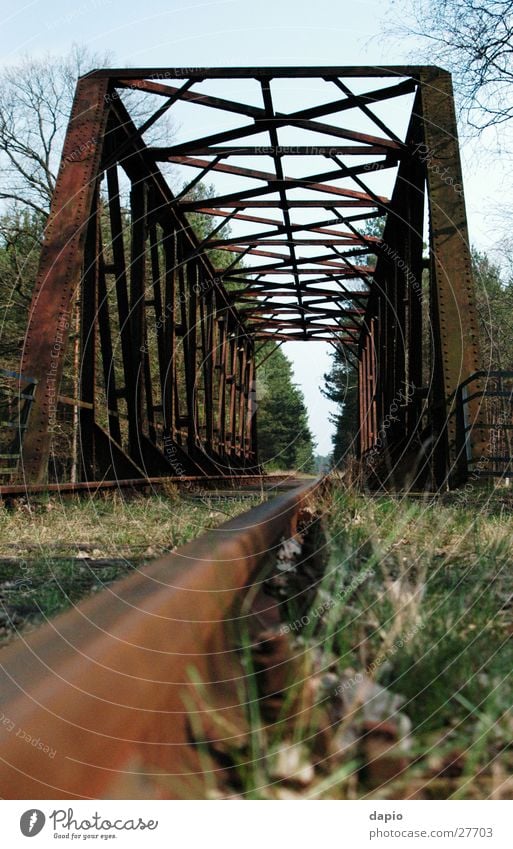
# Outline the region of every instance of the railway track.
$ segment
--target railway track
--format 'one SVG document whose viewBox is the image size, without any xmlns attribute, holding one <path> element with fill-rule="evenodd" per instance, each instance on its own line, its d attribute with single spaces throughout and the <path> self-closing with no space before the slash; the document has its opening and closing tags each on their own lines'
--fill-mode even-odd
<svg viewBox="0 0 513 849">
<path fill-rule="evenodd" d="M 257 684 L 260 710 L 271 720 L 280 714 L 294 663 L 282 624 L 284 604 L 270 586 L 294 562 L 300 571 L 308 563 L 310 572 L 320 530 L 315 504 L 324 483 L 315 479 L 295 486 L 115 584 L 26 636 L 20 637 L 0 652 L 0 795 L 6 798 L 203 798 L 206 793 L 205 770 L 215 775 L 231 770 L 225 748 L 248 734 L 245 680 L 249 655 Z"/>
<path fill-rule="evenodd" d="M 284 488 L 296 486 L 299 479 L 290 474 L 266 474 L 259 475 L 223 476 L 224 475 L 208 476 L 143 477 L 128 479 L 36 484 L 10 484 L 0 485 L 0 499 L 7 499 L 52 494 L 67 496 L 78 494 L 93 494 L 110 491 L 145 490 L 151 489 L 158 490 L 167 485 L 176 486 L 180 492 L 208 491 L 216 487 L 225 491 L 233 490 L 254 491 L 271 491 L 277 488 Z"/>
</svg>

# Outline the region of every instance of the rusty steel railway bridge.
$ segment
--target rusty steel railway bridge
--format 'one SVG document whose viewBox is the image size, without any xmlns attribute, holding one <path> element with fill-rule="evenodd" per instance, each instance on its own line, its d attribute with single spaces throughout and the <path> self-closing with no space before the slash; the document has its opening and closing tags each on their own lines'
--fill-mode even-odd
<svg viewBox="0 0 513 849">
<path fill-rule="evenodd" d="M 355 446 L 370 482 L 454 486 L 476 473 L 494 475 L 498 449 L 489 445 L 490 417 L 483 406 L 490 389 L 481 359 L 451 77 L 438 67 L 373 67 L 130 69 L 94 71 L 79 79 L 46 233 L 18 374 L 18 435 L 4 459 L 4 484 L 40 485 L 63 479 L 72 444 L 59 438 L 73 413 L 78 437 L 76 482 L 156 477 L 253 475 L 259 472 L 255 381 L 259 360 L 285 341 L 326 342 L 342 350 L 358 376 L 359 429 Z M 163 143 L 159 129 L 170 117 L 175 135 Z"/>
<path fill-rule="evenodd" d="M 356 449 L 369 486 L 441 488 L 510 470 L 511 372 L 489 372 L 481 358 L 451 82 L 448 73 L 434 67 L 151 69 L 97 71 L 79 79 L 18 370 L 1 374 L 11 440 L 1 455 L 4 477 L 0 493 L 93 490 L 100 486 L 152 484 L 163 477 L 206 482 L 241 479 L 248 493 L 259 469 L 255 381 L 259 363 L 284 341 L 325 342 L 337 347 L 358 377 L 359 424 Z M 217 798 L 243 794 L 238 765 L 252 758 L 253 703 L 261 722 L 282 740 L 285 726 L 317 729 L 306 654 L 283 625 L 309 611 L 326 568 L 328 542 L 321 523 L 330 484 L 319 480 L 268 480 L 264 486 L 281 494 L 141 568 L 3 648 L 0 673 L 0 794 L 16 799 Z M 175 135 L 171 140 L 158 127 L 169 110 Z M 325 769 L 328 758 L 320 742 L 316 754 Z"/>
</svg>

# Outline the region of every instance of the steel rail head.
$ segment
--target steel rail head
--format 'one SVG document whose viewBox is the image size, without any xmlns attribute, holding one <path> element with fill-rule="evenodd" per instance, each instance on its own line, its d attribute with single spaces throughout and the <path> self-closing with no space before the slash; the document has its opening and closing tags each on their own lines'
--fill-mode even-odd
<svg viewBox="0 0 513 849">
<path fill-rule="evenodd" d="M 199 793 L 202 783 L 197 748 L 191 744 L 191 727 L 210 723 L 213 708 L 219 708 L 225 721 L 243 713 L 239 686 L 244 676 L 240 651 L 240 633 L 256 634 L 263 624 L 279 618 L 279 603 L 267 595 L 256 611 L 250 602 L 283 541 L 295 533 L 300 512 L 309 504 L 323 483 L 318 479 L 304 483 L 207 533 L 172 554 L 161 558 L 27 635 L 22 635 L 0 652 L 0 711 L 10 722 L 0 722 L 0 793 L 3 798 L 147 798 Z"/>
</svg>

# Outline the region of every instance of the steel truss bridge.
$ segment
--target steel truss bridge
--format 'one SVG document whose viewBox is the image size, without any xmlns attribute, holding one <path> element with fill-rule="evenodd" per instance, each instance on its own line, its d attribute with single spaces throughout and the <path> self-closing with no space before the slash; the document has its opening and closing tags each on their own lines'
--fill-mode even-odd
<svg viewBox="0 0 513 849">
<path fill-rule="evenodd" d="M 482 366 L 453 97 L 450 75 L 437 67 L 370 67 L 137 69 L 97 70 L 78 81 L 29 316 L 18 378 L 20 432 L 9 481 L 35 485 L 58 479 L 72 447 L 60 438 L 72 414 L 79 420 L 77 481 L 165 476 L 254 474 L 258 472 L 256 374 L 259 360 L 287 341 L 327 342 L 343 351 L 348 365 L 358 373 L 359 429 L 355 444 L 370 482 L 459 484 L 474 472 L 492 474 L 497 449 L 490 450 L 489 428 L 482 399 L 489 394 Z M 168 118 L 175 135 L 167 137 Z"/>
</svg>

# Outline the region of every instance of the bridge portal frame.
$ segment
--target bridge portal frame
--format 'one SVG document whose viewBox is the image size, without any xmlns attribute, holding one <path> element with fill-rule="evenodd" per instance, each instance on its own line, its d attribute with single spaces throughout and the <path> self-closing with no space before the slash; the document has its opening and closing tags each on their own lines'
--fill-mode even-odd
<svg viewBox="0 0 513 849">
<path fill-rule="evenodd" d="M 21 361 L 21 372 L 36 376 L 39 388 L 23 443 L 20 479 L 30 484 L 46 481 L 57 405 L 62 399 L 62 377 L 74 301 L 80 299 L 80 376 L 77 403 L 80 425 L 80 478 L 87 480 L 104 477 L 255 472 L 257 461 L 254 379 L 256 341 L 329 338 L 347 352 L 348 362 L 359 362 L 359 453 L 381 481 L 405 479 L 400 463 L 413 464 L 412 451 L 423 452 L 422 468 L 430 470 L 438 486 L 461 483 L 469 474 L 469 461 L 486 454 L 486 441 L 479 427 L 481 402 L 477 397 L 466 405 L 466 421 L 459 421 L 458 387 L 482 367 L 451 78 L 444 70 L 429 66 L 391 66 L 387 67 L 287 68 L 110 69 L 92 72 L 79 80 L 45 237 Z M 263 295 L 277 285 L 265 282 L 266 270 L 248 286 L 237 307 L 187 221 L 187 199 L 173 196 L 157 166 L 158 152 L 149 154 L 142 137 L 147 128 L 200 80 L 254 78 L 261 82 L 271 141 L 274 116 L 269 81 L 285 77 L 331 79 L 384 77 L 409 79 L 417 92 L 407 136 L 400 148 L 398 175 L 391 200 L 372 199 L 387 218 L 374 270 L 356 269 L 370 290 L 345 302 L 338 315 L 351 322 L 334 325 L 315 323 L 300 297 L 308 290 L 300 280 L 288 213 L 294 207 L 277 157 L 276 166 L 291 262 L 272 265 L 272 274 L 293 274 L 300 314 L 288 319 L 258 318 L 258 304 L 244 310 L 244 296 Z M 118 95 L 119 86 L 154 93 L 172 79 L 187 79 L 141 127 L 136 127 Z M 426 267 L 429 274 L 430 329 L 432 336 L 431 381 L 423 387 L 422 338 L 426 331 L 423 307 Z M 112 367 L 114 341 L 107 292 L 109 274 L 114 281 L 123 379 Z M 128 247 L 118 177 L 120 165 L 131 184 Z M 150 363 L 147 341 L 148 310 L 152 310 L 158 363 Z M 258 193 L 235 200 L 232 214 L 270 202 L 255 200 Z M 422 234 L 425 203 L 429 212 L 428 259 L 424 255 Z M 104 409 L 99 411 L 95 376 L 103 368 Z M 109 218 L 111 255 L 105 256 L 103 227 Z M 364 112 L 372 97 L 350 95 Z M 201 173 L 222 168 L 222 152 Z M 178 382 L 185 382 L 185 408 L 180 410 Z M 369 240 L 361 236 L 353 254 L 369 248 Z M 183 341 L 183 360 L 178 362 L 177 337 Z M 126 406 L 122 434 L 120 401 Z M 346 202 L 328 199 L 324 208 Z M 174 156 L 190 157 L 197 147 Z M 257 253 L 255 242 L 242 253 Z M 155 404 L 155 372 L 160 390 Z M 370 194 L 355 202 L 368 205 Z M 106 200 L 99 187 L 106 179 Z"/>
</svg>

